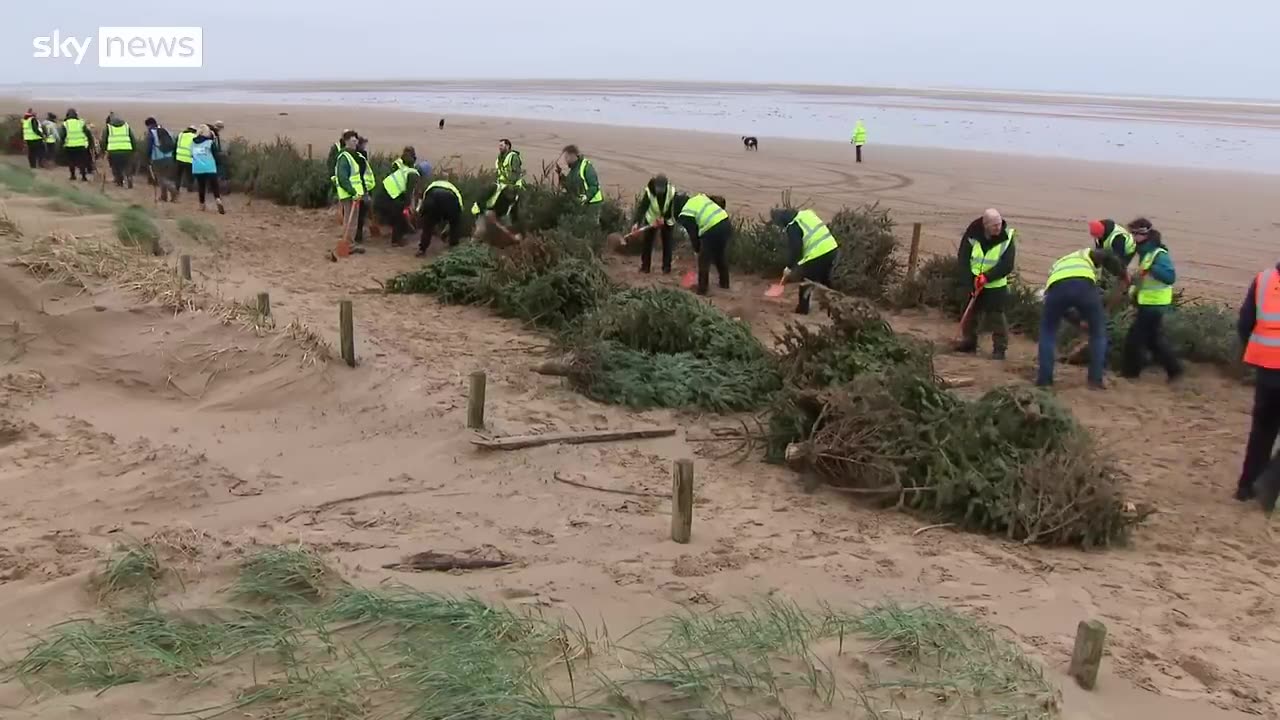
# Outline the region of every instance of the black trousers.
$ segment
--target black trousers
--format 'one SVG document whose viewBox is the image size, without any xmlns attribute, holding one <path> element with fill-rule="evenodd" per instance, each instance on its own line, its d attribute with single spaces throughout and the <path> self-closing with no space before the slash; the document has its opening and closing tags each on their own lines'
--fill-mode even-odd
<svg viewBox="0 0 1280 720">
<path fill-rule="evenodd" d="M 1144 353 L 1148 350 L 1155 361 L 1163 367 L 1170 378 L 1175 378 L 1182 374 L 1181 364 L 1169 346 L 1163 330 L 1163 323 L 1165 312 L 1163 307 L 1139 306 L 1134 320 L 1127 333 L 1123 350 L 1122 373 L 1125 377 L 1138 378 L 1145 363 Z"/>
<path fill-rule="evenodd" d="M 87 147 L 81 147 L 79 148 L 66 148 L 66 153 L 70 177 L 74 181 L 78 169 L 81 179 L 86 181 L 88 176 L 93 170 L 93 163 L 91 153 Z"/>
<path fill-rule="evenodd" d="M 699 238 L 694 249 L 698 254 L 698 294 L 705 295 L 709 292 L 710 269 L 714 264 L 717 270 L 720 289 L 730 289 L 730 276 L 727 258 L 727 250 L 733 234 L 733 224 L 726 219 L 709 230 L 706 235 Z"/>
<path fill-rule="evenodd" d="M 837 255 L 837 251 L 833 250 L 821 256 L 798 266 L 798 270 L 803 280 L 820 284 L 827 287 L 831 286 L 831 276 Z M 799 289 L 799 298 L 795 313 L 800 314 L 809 314 L 812 291 L 812 286 L 802 284 Z"/>
<path fill-rule="evenodd" d="M 462 208 L 456 196 L 449 190 L 437 187 L 425 193 L 419 207 L 421 234 L 419 250 L 424 253 L 430 245 L 435 228 L 443 224 L 448 224 L 448 242 L 451 247 L 456 246 L 462 238 Z"/>
<path fill-rule="evenodd" d="M 31 169 L 35 169 L 40 165 L 43 154 L 43 146 L 44 144 L 42 140 L 28 140 L 26 143 L 28 162 Z"/>
<path fill-rule="evenodd" d="M 214 173 L 202 173 L 194 176 L 197 188 L 198 199 L 201 204 L 204 204 L 206 200 L 206 191 L 211 190 L 215 199 L 220 199 L 220 185 L 218 176 Z"/>
<path fill-rule="evenodd" d="M 118 186 L 123 186 L 127 179 L 132 186 L 132 180 L 131 163 L 133 156 L 133 151 L 108 151 L 108 163 L 112 173 L 114 183 Z"/>
<path fill-rule="evenodd" d="M 180 191 L 185 188 L 189 189 L 189 183 L 193 176 L 191 163 L 185 162 L 175 161 L 174 178 L 174 186 L 175 184 L 174 197 Z"/>
<path fill-rule="evenodd" d="M 1267 383 L 1260 377 L 1255 389 L 1250 431 L 1246 446 L 1245 456 L 1238 485 L 1238 493 L 1245 497 L 1252 497 L 1255 483 L 1271 461 L 1277 435 L 1280 434 L 1280 385 L 1272 381 Z"/>
<path fill-rule="evenodd" d="M 392 226 L 392 236 L 391 241 L 393 245 L 402 245 L 405 238 L 412 230 L 404 214 L 405 202 L 408 198 L 408 193 L 403 193 L 399 199 L 394 199 L 378 190 L 374 200 L 374 209 L 377 216 L 383 223 Z"/>
<path fill-rule="evenodd" d="M 979 295 L 968 321 L 961 330 L 962 342 L 958 350 L 962 352 L 976 352 L 978 345 L 978 337 L 980 329 L 990 328 L 992 335 L 993 351 L 998 352 L 1006 351 L 1008 347 L 1008 334 L 1005 310 L 1008 300 L 1008 286 L 997 288 L 985 288 Z"/>
<path fill-rule="evenodd" d="M 670 273 L 672 266 L 672 259 L 674 248 L 673 227 L 667 223 L 659 228 L 650 228 L 644 231 L 642 235 L 641 272 L 648 273 L 651 269 L 651 259 L 655 243 L 660 237 L 662 248 L 662 269 L 663 273 Z"/>
<path fill-rule="evenodd" d="M 857 164 L 862 162 L 862 144 L 855 145 L 856 160 Z"/>
</svg>

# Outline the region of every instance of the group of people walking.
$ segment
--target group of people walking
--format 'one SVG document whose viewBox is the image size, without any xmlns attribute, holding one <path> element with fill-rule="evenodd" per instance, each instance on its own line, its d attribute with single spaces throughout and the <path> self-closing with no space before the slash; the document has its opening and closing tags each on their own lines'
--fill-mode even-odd
<svg viewBox="0 0 1280 720">
<path fill-rule="evenodd" d="M 189 125 L 175 137 L 152 116 L 145 120 L 145 150 L 140 154 L 140 140 L 128 122 L 115 112 L 108 113 L 101 135 L 95 138 L 95 127 L 80 118 L 76 110 L 71 107 L 59 124 L 54 113 L 48 113 L 43 121 L 38 120 L 33 110 L 28 108 L 22 119 L 23 138 L 27 148 L 28 161 L 31 168 L 53 166 L 60 150 L 68 168 L 70 181 L 87 181 L 97 171 L 96 160 L 105 156 L 114 184 L 119 187 L 132 188 L 137 171 L 144 168 L 150 181 L 156 188 L 158 201 L 176 201 L 180 189 L 194 185 L 201 209 L 205 209 L 207 196 L 212 193 L 217 210 L 224 214 L 219 177 L 225 163 L 220 140 L 223 123 Z"/>
</svg>

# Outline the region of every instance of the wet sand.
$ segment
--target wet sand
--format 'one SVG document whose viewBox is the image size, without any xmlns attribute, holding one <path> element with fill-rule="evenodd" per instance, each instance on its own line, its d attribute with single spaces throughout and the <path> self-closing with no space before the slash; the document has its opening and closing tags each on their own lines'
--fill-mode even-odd
<svg viewBox="0 0 1280 720">
<path fill-rule="evenodd" d="M 117 102 L 77 104 L 83 116 L 96 120 L 114 108 L 136 125 L 152 114 L 173 129 L 189 122 L 224 120 L 227 136 L 243 135 L 256 141 L 287 135 L 322 156 L 344 127 L 354 127 L 370 138 L 374 151 L 398 151 L 404 144 L 414 144 L 420 157 L 465 167 L 493 163 L 498 138 L 509 137 L 523 153 L 530 175 L 539 175 L 542 163 L 551 164 L 565 143 L 577 143 L 596 164 L 608 193 L 630 196 L 654 173 L 666 172 L 678 186 L 726 195 L 732 212 L 763 213 L 790 191 L 792 202 L 829 214 L 845 205 L 878 202 L 891 207 L 904 237 L 914 221 L 924 223 L 923 250 L 936 253 L 952 252 L 965 225 L 989 205 L 999 208 L 1020 232 L 1019 272 L 1031 279 L 1041 278 L 1054 258 L 1091 242 L 1084 225 L 1090 217 L 1109 217 L 1124 221 L 1142 214 L 1163 230 L 1178 264 L 1180 280 L 1190 292 L 1235 302 L 1258 269 L 1275 262 L 1274 239 L 1280 231 L 1273 200 L 1280 192 L 1280 176 L 1092 162 L 1051 158 L 867 144 L 862 165 L 854 163 L 853 148 L 846 143 L 762 138 L 760 152 L 746 152 L 736 135 L 687 131 L 448 115 L 445 131 L 437 130 L 437 115 L 380 108 Z M 41 105 L 65 109 L 72 101 L 58 100 Z"/>
</svg>

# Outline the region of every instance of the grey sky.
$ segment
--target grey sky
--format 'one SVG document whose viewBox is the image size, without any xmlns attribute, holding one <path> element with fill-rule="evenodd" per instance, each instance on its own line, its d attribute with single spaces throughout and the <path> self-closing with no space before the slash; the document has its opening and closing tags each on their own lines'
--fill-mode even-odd
<svg viewBox="0 0 1280 720">
<path fill-rule="evenodd" d="M 887 0 L 879 3 L 848 0 L 729 1 L 665 0 L 614 3 L 567 0 L 452 2 L 441 0 L 224 0 L 150 3 L 101 0 L 9 0 L 0 10 L 0 82 L 186 81 L 204 79 L 601 78 L 960 87 L 1228 97 L 1280 98 L 1280 56 L 1275 53 L 1275 35 L 1280 29 L 1280 4 L 1271 0 L 1076 0 L 1048 3 L 1031 0 Z M 96 68 L 96 48 L 79 67 L 65 59 L 32 58 L 32 37 L 52 34 L 95 35 L 98 25 L 198 25 L 204 27 L 204 69 L 131 70 Z"/>
</svg>

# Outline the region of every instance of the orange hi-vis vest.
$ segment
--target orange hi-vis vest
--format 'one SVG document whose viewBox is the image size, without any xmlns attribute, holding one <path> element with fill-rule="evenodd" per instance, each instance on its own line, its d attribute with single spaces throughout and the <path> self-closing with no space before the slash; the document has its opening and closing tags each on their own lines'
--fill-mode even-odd
<svg viewBox="0 0 1280 720">
<path fill-rule="evenodd" d="M 1243 360 L 1246 364 L 1261 368 L 1280 370 L 1280 275 L 1274 267 L 1258 274 L 1256 281 L 1256 317 L 1254 327 L 1245 349 Z"/>
</svg>

